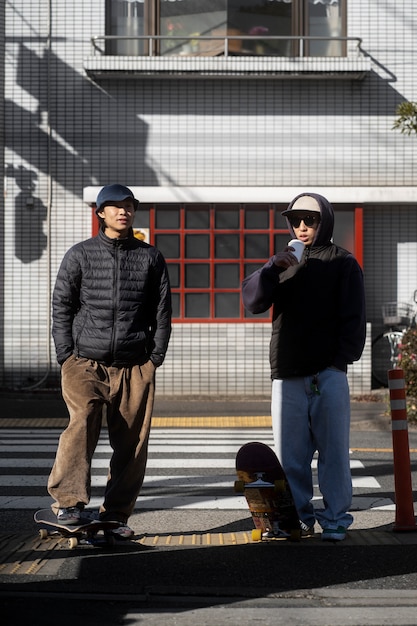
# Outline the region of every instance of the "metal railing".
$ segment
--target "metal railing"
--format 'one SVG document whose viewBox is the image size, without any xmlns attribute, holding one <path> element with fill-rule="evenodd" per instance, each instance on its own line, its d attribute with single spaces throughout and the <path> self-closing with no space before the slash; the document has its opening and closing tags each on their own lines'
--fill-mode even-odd
<svg viewBox="0 0 417 626">
<path fill-rule="evenodd" d="M 107 55 L 112 54 L 102 47 L 99 42 L 109 43 L 114 42 L 118 43 L 131 41 L 144 42 L 144 53 L 136 52 L 133 56 L 144 56 L 148 57 L 163 56 L 174 56 L 172 44 L 178 41 L 177 49 L 180 50 L 184 45 L 188 45 L 191 50 L 187 53 L 182 52 L 181 56 L 192 56 L 196 54 L 191 51 L 201 42 L 211 42 L 218 41 L 223 42 L 222 54 L 227 57 L 230 53 L 230 42 L 235 46 L 237 41 L 248 41 L 257 46 L 263 46 L 270 42 L 298 42 L 298 46 L 291 50 L 291 54 L 281 54 L 277 52 L 270 51 L 263 53 L 254 53 L 258 56 L 302 57 L 315 56 L 308 53 L 308 45 L 312 42 L 330 42 L 343 44 L 343 48 L 347 47 L 348 42 L 355 44 L 343 54 L 335 55 L 339 58 L 354 57 L 362 57 L 362 37 L 304 36 L 240 35 L 210 36 L 193 34 L 189 36 L 171 36 L 149 35 L 138 36 L 126 35 L 99 35 L 91 38 L 93 54 Z M 170 48 L 160 53 L 160 43 L 169 42 Z M 240 53 L 249 55 L 252 53 L 244 50 Z M 117 52 L 114 56 L 127 56 Z M 206 56 L 211 56 L 208 49 Z M 200 52 L 200 57 L 205 55 Z M 333 55 L 321 55 L 330 57 Z"/>
</svg>

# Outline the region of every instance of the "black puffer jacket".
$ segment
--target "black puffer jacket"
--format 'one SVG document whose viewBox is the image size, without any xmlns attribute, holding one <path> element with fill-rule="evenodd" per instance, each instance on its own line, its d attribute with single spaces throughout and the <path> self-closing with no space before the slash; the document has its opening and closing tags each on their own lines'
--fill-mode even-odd
<svg viewBox="0 0 417 626">
<path fill-rule="evenodd" d="M 95 360 L 108 365 L 125 366 L 144 363 L 150 358 L 157 367 L 163 362 L 171 332 L 171 296 L 167 268 L 163 256 L 156 248 L 136 239 L 133 234 L 124 240 L 110 239 L 101 230 L 97 236 L 75 245 L 65 255 L 57 276 L 53 297 L 53 333 L 58 361 L 61 365 L 71 354 Z"/>
<path fill-rule="evenodd" d="M 351 253 L 331 243 L 334 221 L 333 209 L 326 199 L 316 194 L 300 194 L 313 196 L 319 203 L 321 211 L 321 220 L 313 245 L 305 250 L 300 264 L 285 269 L 275 266 L 273 257 L 261 268 L 245 279 L 242 286 L 242 296 L 245 307 L 253 313 L 262 313 L 273 305 L 273 321 L 270 351 L 271 375 L 272 379 L 312 375 L 330 366 L 346 371 L 347 365 L 360 358 L 365 343 L 366 325 L 363 277 L 362 270 Z M 296 236 L 288 222 L 291 237 Z"/>
</svg>

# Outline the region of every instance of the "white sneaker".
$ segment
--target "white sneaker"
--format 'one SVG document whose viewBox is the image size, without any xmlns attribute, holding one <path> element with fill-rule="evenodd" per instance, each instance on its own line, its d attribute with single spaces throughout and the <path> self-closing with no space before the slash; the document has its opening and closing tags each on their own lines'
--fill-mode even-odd
<svg viewBox="0 0 417 626">
<path fill-rule="evenodd" d="M 122 538 L 127 539 L 133 536 L 134 535 L 134 531 L 126 524 L 118 527 L 112 530 L 111 532 L 116 535 Z"/>
<path fill-rule="evenodd" d="M 76 525 L 80 522 L 81 512 L 77 507 L 70 507 L 68 508 L 63 508 L 58 510 L 57 519 L 58 523 L 65 525 Z"/>
</svg>

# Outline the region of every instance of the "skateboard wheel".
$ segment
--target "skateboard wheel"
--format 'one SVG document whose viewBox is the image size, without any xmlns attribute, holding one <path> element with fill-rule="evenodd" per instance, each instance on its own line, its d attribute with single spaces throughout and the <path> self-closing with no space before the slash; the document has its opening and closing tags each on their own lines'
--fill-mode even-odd
<svg viewBox="0 0 417 626">
<path fill-rule="evenodd" d="M 276 492 L 281 493 L 285 492 L 286 489 L 285 480 L 281 479 L 282 480 L 278 480 L 274 481 L 274 487 Z"/>
<path fill-rule="evenodd" d="M 116 538 L 113 533 L 110 533 L 106 534 L 106 542 L 108 546 L 115 546 L 116 544 Z"/>
<path fill-rule="evenodd" d="M 245 484 L 244 481 L 239 480 L 234 482 L 234 491 L 237 493 L 243 493 L 245 488 Z"/>
<path fill-rule="evenodd" d="M 78 540 L 77 537 L 70 537 L 68 540 L 68 547 L 71 551 L 72 550 L 76 548 L 78 544 Z"/>
<path fill-rule="evenodd" d="M 253 529 L 251 534 L 252 538 L 253 541 L 257 542 L 262 540 L 262 530 L 260 529 Z"/>
<path fill-rule="evenodd" d="M 48 531 L 45 529 L 40 529 L 39 531 L 39 535 L 40 539 L 46 539 L 48 536 Z"/>
</svg>

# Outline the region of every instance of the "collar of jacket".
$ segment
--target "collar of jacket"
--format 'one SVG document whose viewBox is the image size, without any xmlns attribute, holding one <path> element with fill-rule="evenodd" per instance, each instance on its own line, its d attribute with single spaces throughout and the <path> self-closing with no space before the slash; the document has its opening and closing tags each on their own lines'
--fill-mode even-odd
<svg viewBox="0 0 417 626">
<path fill-rule="evenodd" d="M 133 230 L 130 231 L 128 237 L 122 239 L 116 238 L 110 238 L 105 234 L 103 230 L 100 230 L 98 234 L 99 240 L 107 246 L 113 248 L 117 247 L 124 248 L 131 248 L 133 243 L 136 241 L 133 234 Z"/>
</svg>

